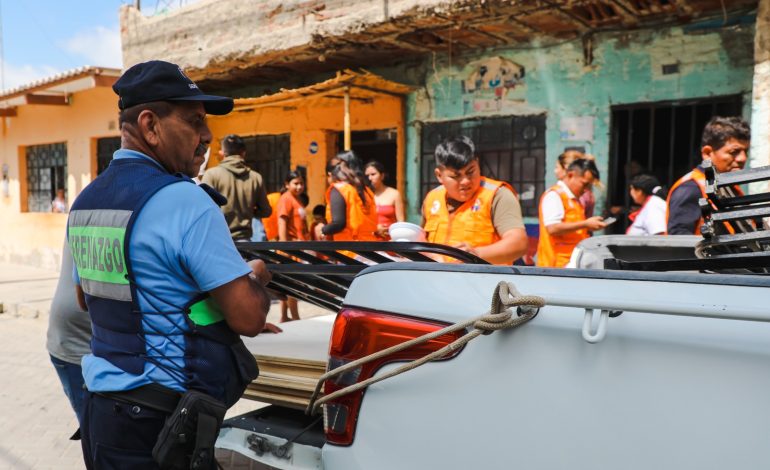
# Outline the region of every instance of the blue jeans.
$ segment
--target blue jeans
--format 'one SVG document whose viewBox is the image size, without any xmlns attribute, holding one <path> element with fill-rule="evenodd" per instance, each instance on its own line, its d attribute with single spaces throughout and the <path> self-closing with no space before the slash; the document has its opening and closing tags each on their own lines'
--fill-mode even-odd
<svg viewBox="0 0 770 470">
<path fill-rule="evenodd" d="M 55 357 L 49 355 L 52 362 L 62 384 L 65 394 L 69 400 L 72 407 L 78 419 L 79 424 L 81 422 L 83 407 L 84 387 L 84 381 L 82 373 L 82 369 L 80 365 L 63 361 Z"/>
<path fill-rule="evenodd" d="M 253 242 L 259 242 L 266 241 L 266 236 L 263 224 L 261 218 L 252 218 L 252 224 L 253 234 L 251 240 Z"/>
</svg>

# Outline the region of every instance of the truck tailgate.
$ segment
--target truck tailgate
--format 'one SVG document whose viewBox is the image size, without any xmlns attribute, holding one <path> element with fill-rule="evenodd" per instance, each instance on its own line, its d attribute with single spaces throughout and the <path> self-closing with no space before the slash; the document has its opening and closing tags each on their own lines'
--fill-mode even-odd
<svg viewBox="0 0 770 470">
<path fill-rule="evenodd" d="M 400 266 L 370 268 L 356 278 L 345 300 L 345 305 L 453 322 L 486 312 L 494 286 L 501 281 L 512 282 L 523 294 L 542 295 L 548 303 L 534 320 L 515 330 L 498 332 L 475 339 L 454 360 L 432 363 L 370 387 L 365 393 L 353 444 L 347 447 L 327 445 L 323 448 L 324 468 L 441 468 L 640 469 L 661 468 L 682 469 L 767 468 L 770 463 L 770 436 L 767 425 L 770 414 L 770 279 L 757 276 L 737 276 L 574 271 L 461 266 Z M 592 345 L 580 335 L 587 305 L 625 311 L 609 321 L 606 339 Z"/>
</svg>

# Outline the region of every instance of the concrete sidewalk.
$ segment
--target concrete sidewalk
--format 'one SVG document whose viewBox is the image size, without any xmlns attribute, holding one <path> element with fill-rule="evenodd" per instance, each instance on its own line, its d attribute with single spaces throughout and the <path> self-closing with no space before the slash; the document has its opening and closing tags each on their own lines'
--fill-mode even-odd
<svg viewBox="0 0 770 470">
<path fill-rule="evenodd" d="M 59 276 L 57 272 L 10 264 L 0 263 L 0 302 L 5 313 L 0 313 L 0 376 L 3 382 L 0 391 L 0 470 L 51 469 L 84 469 L 79 441 L 67 440 L 77 427 L 77 421 L 62 388 L 45 347 L 50 305 Z M 249 400 L 242 400 L 227 412 L 230 417 L 265 405 Z M 300 315 L 304 318 L 331 313 L 326 310 L 300 302 Z M 268 316 L 268 321 L 277 322 L 280 316 L 278 305 L 274 303 Z"/>
</svg>

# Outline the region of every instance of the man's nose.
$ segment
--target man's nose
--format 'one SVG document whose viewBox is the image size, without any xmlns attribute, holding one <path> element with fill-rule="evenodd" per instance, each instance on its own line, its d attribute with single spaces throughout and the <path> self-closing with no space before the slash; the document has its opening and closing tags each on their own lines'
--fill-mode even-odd
<svg viewBox="0 0 770 470">
<path fill-rule="evenodd" d="M 213 136 L 211 132 L 207 123 L 205 123 L 201 132 L 201 141 L 207 145 L 209 145 L 213 139 Z"/>
<path fill-rule="evenodd" d="M 743 169 L 748 159 L 747 152 L 744 150 L 737 154 L 735 158 L 735 162 L 739 168 Z"/>
</svg>

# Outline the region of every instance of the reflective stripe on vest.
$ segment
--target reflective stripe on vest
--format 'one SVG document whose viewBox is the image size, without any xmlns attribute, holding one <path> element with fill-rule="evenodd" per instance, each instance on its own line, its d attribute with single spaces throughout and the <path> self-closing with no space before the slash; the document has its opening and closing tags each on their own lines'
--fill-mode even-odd
<svg viewBox="0 0 770 470">
<path fill-rule="evenodd" d="M 443 185 L 430 191 L 423 202 L 423 214 L 425 221 L 424 227 L 428 242 L 449 245 L 456 245 L 460 243 L 466 243 L 474 247 L 491 245 L 501 239 L 494 226 L 492 216 L 492 205 L 496 193 L 502 187 L 506 187 L 516 195 L 515 189 L 507 183 L 482 177 L 479 189 L 466 201 L 450 215 L 446 203 L 446 190 Z"/>
<path fill-rule="evenodd" d="M 338 241 L 374 241 L 379 239 L 376 235 L 377 225 L 377 215 L 376 206 L 373 193 L 369 188 L 365 188 L 364 193 L 366 200 L 366 204 L 364 204 L 358 192 L 354 186 L 345 182 L 337 182 L 328 188 L 326 193 L 327 209 L 327 221 L 332 222 L 331 211 L 331 189 L 336 188 L 346 202 L 346 225 L 343 230 L 333 235 L 333 240 Z"/>
<path fill-rule="evenodd" d="M 560 235 L 550 235 L 543 221 L 542 204 L 547 192 L 554 191 L 559 195 L 565 212 L 562 223 L 572 223 L 586 220 L 584 208 L 577 199 L 571 198 L 561 186 L 557 184 L 544 193 L 540 200 L 539 209 L 539 219 L 540 229 L 536 265 L 542 267 L 562 267 L 566 266 L 576 245 L 581 241 L 589 236 L 587 230 L 583 229 Z"/>
<path fill-rule="evenodd" d="M 126 228 L 131 217 L 132 211 L 100 209 L 102 210 L 72 210 L 68 220 L 68 242 L 80 278 L 83 291 L 88 295 L 122 301 L 131 301 L 132 297 L 123 247 L 126 234 Z"/>
</svg>

